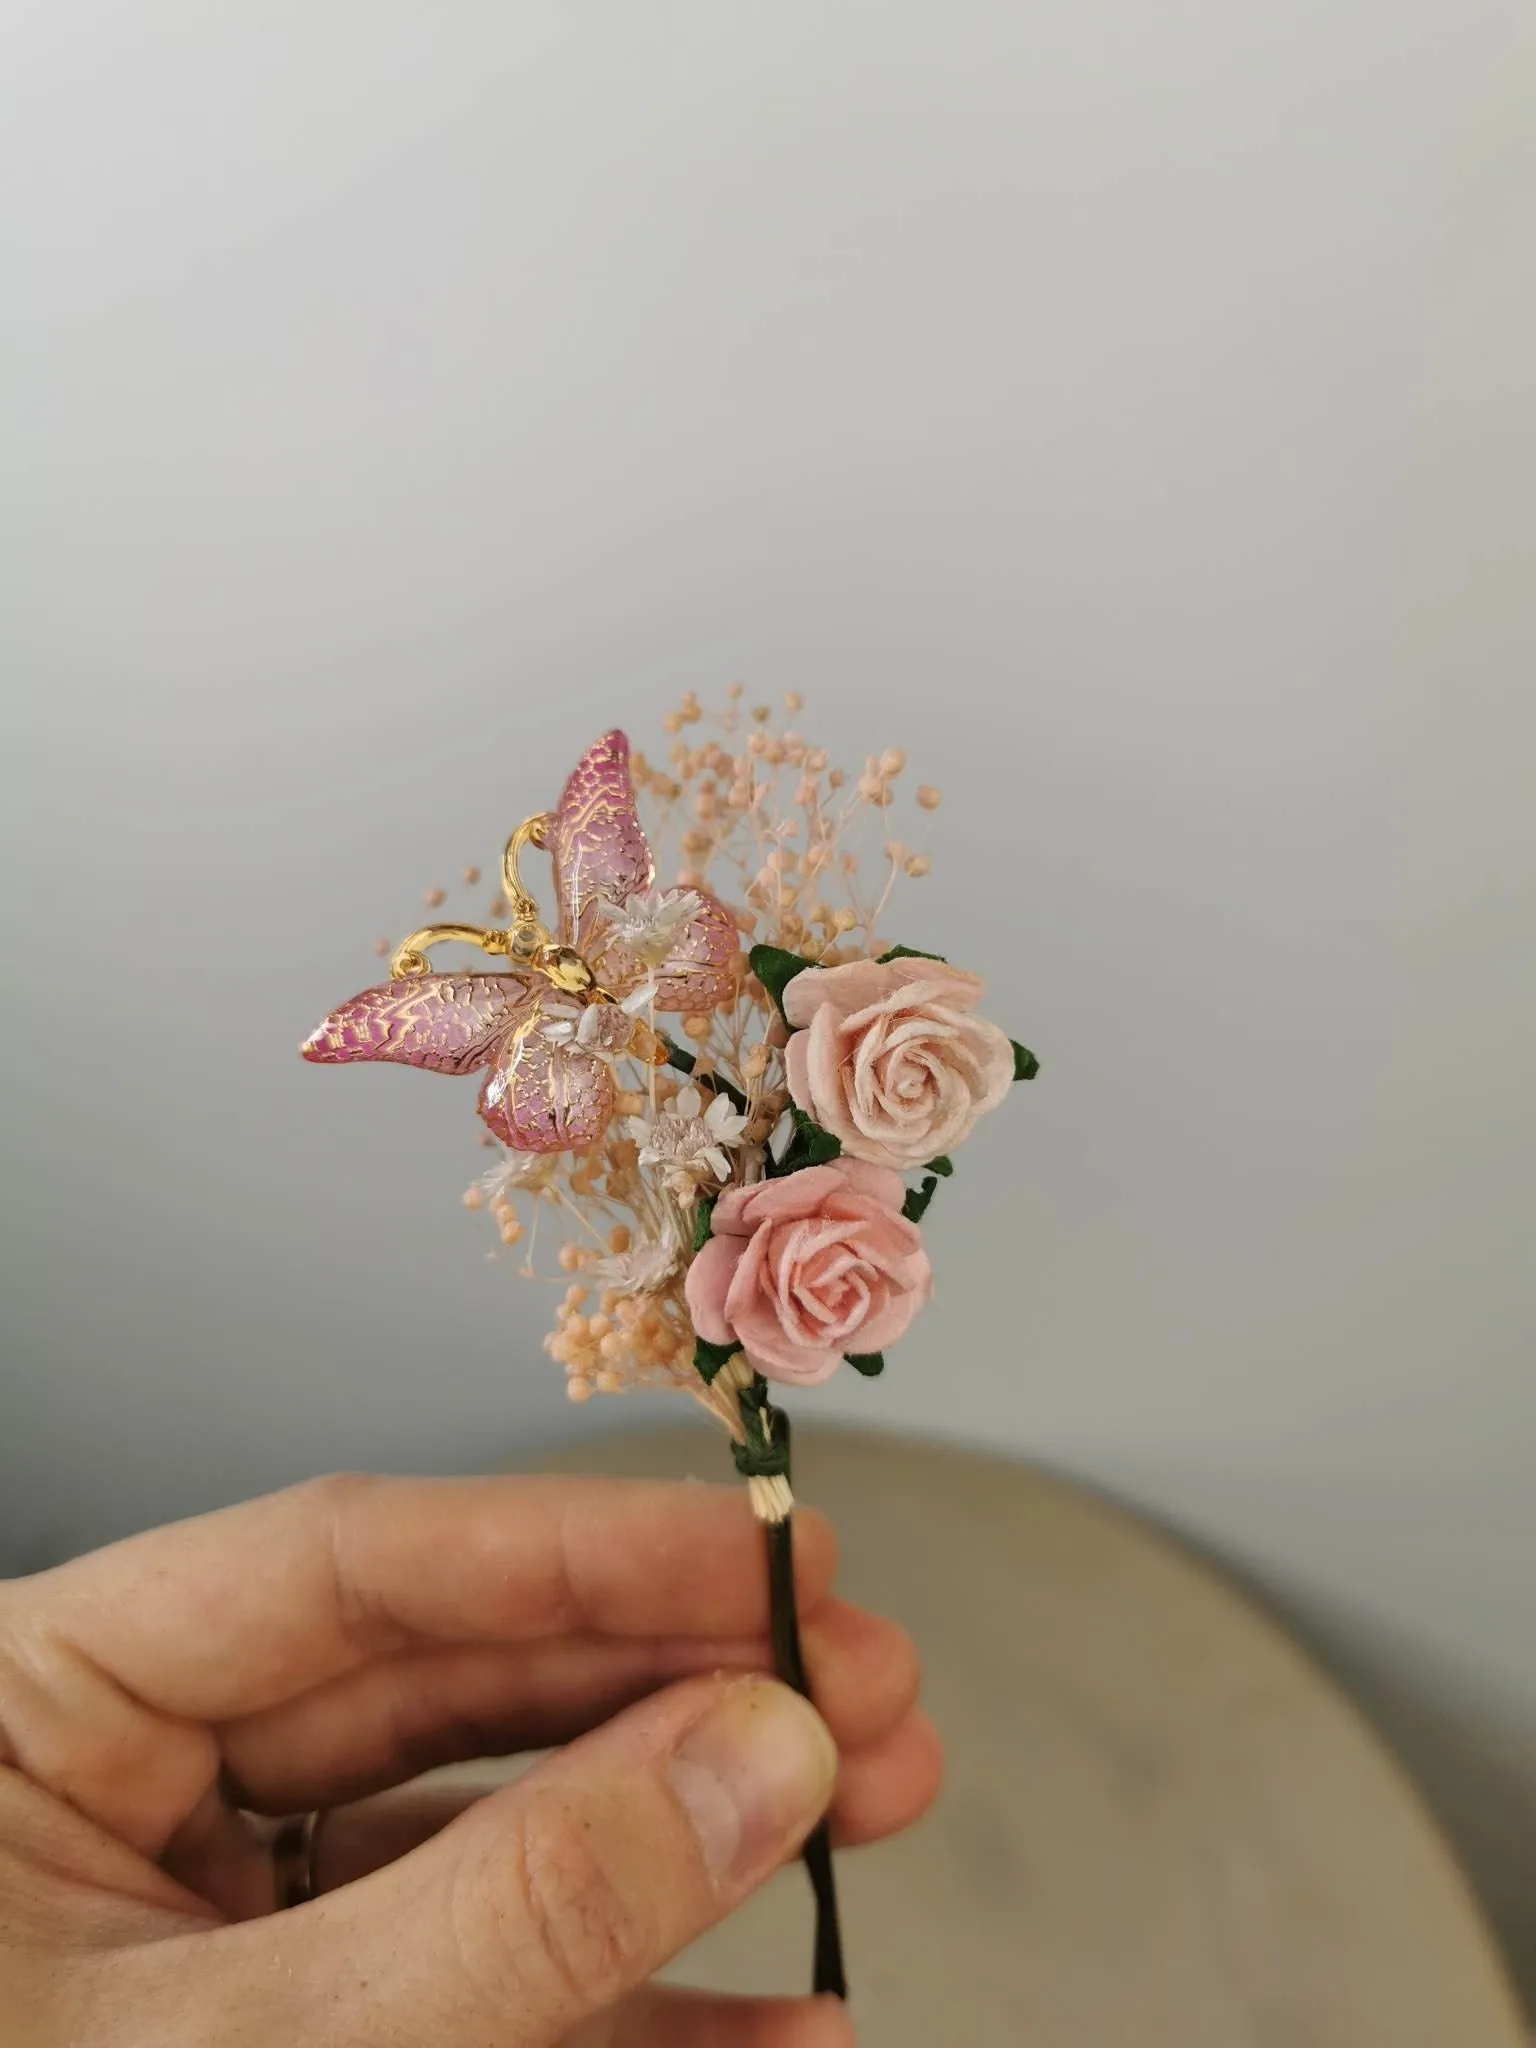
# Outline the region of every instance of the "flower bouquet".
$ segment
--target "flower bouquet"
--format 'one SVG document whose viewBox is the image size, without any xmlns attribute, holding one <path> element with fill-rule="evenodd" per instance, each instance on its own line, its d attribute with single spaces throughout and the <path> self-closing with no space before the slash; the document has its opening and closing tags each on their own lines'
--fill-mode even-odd
<svg viewBox="0 0 1536 2048">
<path fill-rule="evenodd" d="M 807 1694 L 794 1601 L 789 1427 L 773 1389 L 821 1384 L 843 1365 L 872 1378 L 932 1291 L 921 1220 L 977 1119 L 1038 1070 L 1034 1056 L 977 1013 L 983 982 L 934 953 L 887 942 L 879 932 L 897 882 L 929 873 L 930 854 L 893 831 L 903 754 L 886 750 L 851 776 L 794 730 L 776 732 L 767 707 L 745 711 L 735 685 L 722 712 L 708 717 L 691 692 L 663 721 L 673 743 L 664 766 L 632 753 L 621 731 L 601 737 L 570 774 L 555 810 L 528 817 L 509 838 L 488 923 L 432 923 L 390 948 L 390 978 L 332 1011 L 302 1045 L 305 1058 L 325 1064 L 388 1061 L 448 1074 L 482 1073 L 478 1110 L 497 1161 L 465 1194 L 536 1277 L 541 1222 L 562 1232 L 554 1263 L 568 1282 L 546 1341 L 574 1400 L 649 1385 L 686 1391 L 723 1425 L 766 1537 L 773 1649 L 779 1676 Z M 823 1824 L 804 1848 L 817 1906 L 814 1989 L 846 1995 L 829 1839 Z M 551 856 L 556 921 L 547 924 L 520 871 L 530 846 Z M 452 941 L 505 963 L 496 971 L 435 971 L 428 953 Z M 920 785 L 913 800 L 920 819 L 939 808 L 938 791 Z M 659 849 L 675 879 L 657 887 Z"/>
</svg>

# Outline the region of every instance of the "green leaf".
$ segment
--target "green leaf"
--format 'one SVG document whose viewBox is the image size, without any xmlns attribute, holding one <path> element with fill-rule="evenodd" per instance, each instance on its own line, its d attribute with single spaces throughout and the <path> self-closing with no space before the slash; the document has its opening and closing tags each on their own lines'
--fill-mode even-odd
<svg viewBox="0 0 1536 2048">
<path fill-rule="evenodd" d="M 842 1141 L 819 1125 L 804 1111 L 792 1104 L 791 1113 L 795 1126 L 795 1134 L 790 1150 L 799 1149 L 803 1155 L 798 1163 L 802 1165 L 824 1164 L 842 1154 Z"/>
<path fill-rule="evenodd" d="M 924 1179 L 920 1188 L 909 1190 L 904 1201 L 902 1213 L 909 1220 L 915 1223 L 921 1220 L 931 1202 L 938 1185 L 938 1178 L 930 1173 Z"/>
<path fill-rule="evenodd" d="M 953 1163 L 948 1155 L 940 1155 L 927 1163 L 927 1170 L 935 1175 L 946 1178 L 952 1175 L 954 1171 Z"/>
<path fill-rule="evenodd" d="M 752 972 L 762 984 L 782 1014 L 783 1010 L 783 992 L 789 981 L 813 966 L 812 962 L 785 949 L 760 943 L 750 949 L 749 964 Z"/>
<path fill-rule="evenodd" d="M 695 1367 L 706 1385 L 710 1385 L 719 1371 L 727 1361 L 743 1349 L 738 1341 L 722 1347 L 696 1336 L 694 1360 Z"/>
<path fill-rule="evenodd" d="M 771 1178 L 781 1177 L 807 1167 L 823 1165 L 840 1156 L 842 1151 L 841 1140 L 814 1122 L 807 1113 L 792 1104 L 790 1113 L 794 1123 L 794 1132 L 782 1158 L 777 1161 L 769 1160 L 766 1175 Z"/>
<path fill-rule="evenodd" d="M 845 1361 L 862 1375 L 870 1377 L 878 1376 L 885 1370 L 885 1360 L 882 1352 L 877 1352 L 872 1354 L 845 1355 Z"/>
<path fill-rule="evenodd" d="M 885 964 L 898 958 L 911 958 L 931 960 L 946 964 L 945 956 L 897 944 L 879 957 L 877 964 Z"/>
<path fill-rule="evenodd" d="M 1014 1057 L 1014 1081 L 1033 1079 L 1039 1070 L 1039 1062 L 1035 1055 L 1017 1041 L 1010 1041 L 1013 1047 Z"/>
<path fill-rule="evenodd" d="M 710 1237 L 714 1200 L 699 1198 L 695 1204 L 692 1220 L 692 1253 L 696 1256 Z"/>
</svg>

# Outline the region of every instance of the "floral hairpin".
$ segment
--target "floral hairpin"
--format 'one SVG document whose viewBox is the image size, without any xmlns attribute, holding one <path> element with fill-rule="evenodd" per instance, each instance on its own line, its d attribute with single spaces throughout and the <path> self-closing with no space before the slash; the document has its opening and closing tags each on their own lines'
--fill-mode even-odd
<svg viewBox="0 0 1536 2048">
<path fill-rule="evenodd" d="M 779 1675 L 807 1693 L 794 1604 L 788 1419 L 769 1400 L 772 1385 L 818 1385 L 844 1364 L 872 1376 L 930 1295 L 931 1271 L 919 1223 L 975 1121 L 1038 1068 L 1034 1056 L 977 1013 L 983 982 L 934 954 L 883 942 L 876 933 L 897 879 L 927 874 L 930 856 L 893 838 L 890 821 L 904 756 L 887 750 L 850 778 L 794 731 L 775 734 L 766 707 L 744 714 L 736 685 L 709 741 L 685 736 L 706 718 L 692 693 L 664 721 L 673 742 L 668 769 L 648 764 L 617 730 L 599 739 L 569 776 L 555 811 L 528 818 L 508 839 L 491 924 L 439 923 L 414 932 L 391 952 L 389 979 L 332 1011 L 302 1045 L 305 1058 L 330 1065 L 383 1060 L 450 1074 L 483 1073 L 477 1109 L 499 1160 L 464 1196 L 469 1208 L 489 1208 L 504 1246 L 525 1242 L 530 1274 L 540 1214 L 555 1213 L 575 1229 L 557 1255 L 570 1281 L 547 1343 L 574 1399 L 656 1383 L 687 1390 L 724 1425 L 767 1539 L 773 1646 Z M 823 1825 L 804 1850 L 818 1906 L 814 1989 L 846 1995 L 828 1835 Z M 520 856 L 530 846 L 550 854 L 558 919 L 551 932 L 520 876 Z M 677 882 L 658 890 L 656 858 L 636 810 L 637 793 L 654 801 L 661 836 L 678 837 Z M 434 972 L 431 948 L 462 941 L 508 964 L 494 972 Z M 881 826 L 883 875 L 877 900 L 862 895 L 856 835 L 874 819 Z M 921 814 L 938 808 L 937 791 L 916 789 Z"/>
</svg>

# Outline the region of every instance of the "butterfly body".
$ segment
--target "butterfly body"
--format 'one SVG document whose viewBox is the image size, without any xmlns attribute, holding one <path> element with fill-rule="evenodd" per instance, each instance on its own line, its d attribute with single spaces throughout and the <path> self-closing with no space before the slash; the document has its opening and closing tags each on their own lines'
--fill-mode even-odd
<svg viewBox="0 0 1536 2048">
<path fill-rule="evenodd" d="M 631 936 L 624 909 L 651 887 L 655 861 L 636 814 L 624 734 L 612 731 L 590 748 L 568 780 L 556 811 L 525 820 L 508 842 L 502 872 L 513 919 L 505 931 L 444 924 L 413 934 L 394 952 L 390 981 L 363 992 L 329 1014 L 300 1048 L 305 1058 L 321 1064 L 396 1063 L 454 1075 L 487 1069 L 478 1111 L 492 1132 L 512 1149 L 535 1152 L 588 1149 L 601 1139 L 615 1111 L 617 1057 L 655 1061 L 663 1056 L 657 1034 L 642 1021 L 641 1010 L 704 1012 L 733 991 L 739 937 L 729 912 L 711 897 L 679 890 L 660 900 L 669 956 L 659 961 Z M 551 851 L 559 910 L 557 932 L 547 930 L 518 873 L 519 854 L 528 844 Z M 427 955 L 432 945 L 464 941 L 511 963 L 503 972 L 453 974 L 433 972 Z M 605 1023 L 584 1014 L 598 1006 L 614 1014 Z"/>
</svg>

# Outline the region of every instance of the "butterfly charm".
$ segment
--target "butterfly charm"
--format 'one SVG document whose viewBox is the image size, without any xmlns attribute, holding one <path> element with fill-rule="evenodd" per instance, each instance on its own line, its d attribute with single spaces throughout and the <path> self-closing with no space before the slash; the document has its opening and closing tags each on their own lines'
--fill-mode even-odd
<svg viewBox="0 0 1536 2048">
<path fill-rule="evenodd" d="M 414 933 L 395 950 L 389 982 L 358 995 L 328 1015 L 300 1048 L 305 1059 L 323 1064 L 389 1061 L 454 1075 L 485 1070 L 478 1113 L 497 1138 L 515 1150 L 538 1153 L 588 1149 L 600 1141 L 614 1114 L 616 1087 L 612 1061 L 627 1054 L 659 1064 L 667 1053 L 638 1012 L 705 1013 L 733 993 L 739 944 L 731 913 L 704 892 L 679 889 L 650 898 L 656 864 L 635 810 L 626 736 L 613 730 L 591 747 L 568 779 L 556 810 L 524 821 L 506 844 L 502 881 L 511 916 L 506 930 L 442 924 Z M 527 844 L 550 851 L 558 910 L 557 932 L 550 934 L 518 875 L 519 854 Z M 428 948 L 447 941 L 464 941 L 510 962 L 506 971 L 452 974 L 430 971 Z"/>
</svg>

